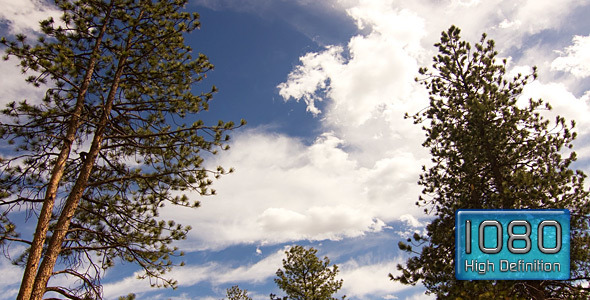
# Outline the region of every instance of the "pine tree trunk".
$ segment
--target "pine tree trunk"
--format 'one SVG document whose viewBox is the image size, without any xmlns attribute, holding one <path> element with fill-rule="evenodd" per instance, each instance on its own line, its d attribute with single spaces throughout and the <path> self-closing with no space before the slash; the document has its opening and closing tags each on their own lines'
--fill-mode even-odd
<svg viewBox="0 0 590 300">
<path fill-rule="evenodd" d="M 77 130 L 79 128 L 81 115 L 85 102 L 85 97 L 95 68 L 102 39 L 107 28 L 108 20 L 112 6 L 112 3 L 106 15 L 104 23 L 94 46 L 92 55 L 88 65 L 88 68 L 78 94 L 75 107 L 71 117 L 61 150 L 52 172 L 52 175 L 48 184 L 41 212 L 40 213 L 28 258 L 17 300 L 26 300 L 30 299 L 37 270 L 42 253 L 57 193 L 58 187 L 64 172 L 65 164 L 70 154 Z"/>
<path fill-rule="evenodd" d="M 117 68 L 100 120 L 97 126 L 89 152 L 81 168 L 80 173 L 67 199 L 51 238 L 46 252 L 35 279 L 30 300 L 41 300 L 44 294 L 49 280 L 53 273 L 53 270 L 58 256 L 61 251 L 63 242 L 69 229 L 70 223 L 74 215 L 85 190 L 97 157 L 101 149 L 105 130 L 109 122 L 109 117 L 127 59 L 127 55 L 125 54 L 118 61 Z M 129 48 L 130 42 L 134 32 L 131 32 L 126 43 L 125 53 Z"/>
</svg>

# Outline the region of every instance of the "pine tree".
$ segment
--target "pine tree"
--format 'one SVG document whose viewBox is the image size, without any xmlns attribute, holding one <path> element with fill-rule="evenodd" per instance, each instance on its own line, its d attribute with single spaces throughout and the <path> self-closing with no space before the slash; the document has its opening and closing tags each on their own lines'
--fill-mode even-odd
<svg viewBox="0 0 590 300">
<path fill-rule="evenodd" d="M 229 288 L 226 291 L 226 299 L 229 300 L 252 300 L 252 298 L 248 296 L 247 290 L 245 289 L 243 290 L 239 288 L 240 287 L 236 285 Z"/>
<path fill-rule="evenodd" d="M 575 136 L 573 120 L 569 126 L 563 117 L 557 117 L 553 124 L 542 117 L 539 111 L 552 108 L 541 100 L 530 99 L 527 105 L 516 104 L 525 85 L 537 77 L 536 68 L 529 76 L 518 75 L 510 79 L 506 75 L 506 59 L 498 64 L 493 40 L 488 40 L 485 34 L 473 49 L 468 42 L 461 40 L 459 28 L 453 26 L 447 32 L 443 32 L 440 43 L 435 44 L 440 52 L 434 57 L 433 72 L 424 67 L 419 70 L 423 78 L 418 80 L 429 89 L 430 106 L 413 116 L 414 122 L 424 124 L 426 139 L 423 146 L 430 148 L 432 164 L 420 177 L 419 182 L 424 188 L 417 204 L 425 207 L 425 212 L 434 214 L 435 218 L 427 227 L 427 236 L 414 235 L 412 244 L 400 242 L 400 248 L 415 255 L 408 259 L 405 266 L 397 265 L 402 274 L 390 278 L 405 284 L 415 284 L 421 281 L 430 292 L 443 299 L 589 299 L 590 293 L 587 284 L 590 278 L 589 195 L 583 184 L 585 173 L 569 169 L 576 156 L 571 149 Z M 567 281 L 457 281 L 454 276 L 454 214 L 456 209 L 532 209 L 565 208 L 571 210 L 571 279 Z"/>
<path fill-rule="evenodd" d="M 277 278 L 273 281 L 287 294 L 283 299 L 302 300 L 336 300 L 331 296 L 335 293 L 342 287 L 343 281 L 334 279 L 338 273 L 338 265 L 333 265 L 330 269 L 330 261 L 328 257 L 324 257 L 323 261 L 316 256 L 317 250 L 313 248 L 306 249 L 297 245 L 286 251 L 287 258 L 283 260 L 283 268 L 276 271 Z M 275 297 L 272 293 L 270 299 L 281 299 Z"/>
<path fill-rule="evenodd" d="M 35 86 L 49 86 L 43 99 L 12 102 L 2 111 L 4 121 L 0 125 L 0 138 L 15 148 L 13 153 L 2 153 L 0 160 L 0 223 L 0 246 L 10 242 L 23 242 L 31 246 L 17 262 L 27 262 L 18 299 L 41 299 L 47 290 L 74 299 L 101 299 L 100 275 L 118 260 L 136 262 L 155 285 L 174 286 L 175 280 L 163 277 L 173 264 L 172 257 L 183 254 L 170 243 L 184 238 L 189 228 L 158 218 L 158 209 L 167 203 L 188 207 L 198 207 L 199 201 L 186 197 L 185 192 L 195 191 L 203 195 L 214 194 L 211 177 L 228 173 L 221 167 L 210 171 L 203 166 L 204 159 L 222 149 L 227 149 L 227 131 L 235 128 L 233 123 L 220 121 L 214 125 L 206 125 L 195 117 L 198 112 L 206 111 L 215 89 L 195 95 L 191 89 L 214 67 L 202 53 L 193 58 L 193 50 L 185 44 L 183 36 L 199 27 L 198 14 L 183 11 L 187 0 L 56 0 L 55 4 L 63 13 L 60 21 L 49 19 L 41 22 L 42 35 L 31 44 L 23 34 L 11 39 L 1 38 L 6 52 L 5 60 L 16 56 L 24 72 L 33 72 L 27 81 Z M 25 209 L 27 216 L 38 214 L 37 227 L 32 241 L 20 238 L 10 214 Z M 50 277 L 64 274 L 77 278 L 81 284 L 76 287 L 46 287 Z"/>
</svg>

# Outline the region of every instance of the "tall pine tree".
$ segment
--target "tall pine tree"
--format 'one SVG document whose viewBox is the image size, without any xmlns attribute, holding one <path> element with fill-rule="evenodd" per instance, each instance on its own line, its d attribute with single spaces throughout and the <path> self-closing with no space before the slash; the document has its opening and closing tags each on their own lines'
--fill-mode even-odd
<svg viewBox="0 0 590 300">
<path fill-rule="evenodd" d="M 589 195 L 583 184 L 586 175 L 569 167 L 577 158 L 571 147 L 576 135 L 572 130 L 574 122 L 569 125 L 563 117 L 557 117 L 554 123 L 544 119 L 539 111 L 552 109 L 541 100 L 530 99 L 527 105 L 516 104 L 525 85 L 537 76 L 535 68 L 531 75 L 506 78 L 506 60 L 498 62 L 493 40 L 488 40 L 485 35 L 473 48 L 468 42 L 461 40 L 459 28 L 453 26 L 442 34 L 432 71 L 424 67 L 419 70 L 423 78 L 419 79 L 429 90 L 430 106 L 412 117 L 416 123 L 424 124 L 426 139 L 423 146 L 430 148 L 432 164 L 420 177 L 419 182 L 424 188 L 417 204 L 425 207 L 425 212 L 434 214 L 435 218 L 427 227 L 427 236 L 416 235 L 406 243 L 400 243 L 401 249 L 414 254 L 404 265 L 397 265 L 402 274 L 390 278 L 405 284 L 415 284 L 421 281 L 430 292 L 443 299 L 589 299 L 590 293 L 587 284 L 590 278 Z M 571 210 L 571 279 L 567 281 L 456 281 L 454 273 L 455 242 L 454 227 L 454 215 L 456 209 L 502 209 L 532 209 L 565 208 Z"/>
<path fill-rule="evenodd" d="M 41 299 L 48 290 L 73 299 L 101 299 L 100 275 L 118 260 L 134 262 L 143 268 L 145 277 L 153 279 L 155 285 L 174 286 L 175 280 L 163 277 L 173 264 L 172 257 L 181 254 L 171 243 L 184 238 L 189 228 L 158 218 L 158 209 L 167 203 L 188 207 L 197 207 L 199 202 L 182 194 L 191 190 L 203 195 L 213 194 L 210 177 L 228 173 L 221 167 L 210 171 L 203 166 L 204 158 L 226 147 L 226 131 L 235 128 L 233 122 L 206 125 L 194 115 L 205 110 L 215 90 L 194 94 L 193 88 L 213 66 L 203 54 L 193 55 L 192 49 L 185 44 L 183 36 L 199 27 L 198 14 L 184 11 L 185 0 L 56 0 L 55 4 L 64 13 L 59 21 L 49 19 L 41 22 L 42 35 L 32 44 L 22 35 L 0 41 L 6 46 L 6 59 L 16 57 L 24 71 L 33 72 L 27 81 L 36 86 L 48 84 L 44 99 L 12 102 L 2 111 L 4 120 L 0 125 L 0 138 L 14 146 L 14 152 L 2 154 L 0 161 L 1 222 L 0 243 L 23 242 L 31 246 L 20 259 L 26 266 L 18 299 Z M 19 237 L 11 214 L 26 209 L 27 215 L 38 214 L 37 227 L 32 241 Z M 71 287 L 47 287 L 48 278 L 62 274 L 73 276 L 81 284 Z"/>
</svg>

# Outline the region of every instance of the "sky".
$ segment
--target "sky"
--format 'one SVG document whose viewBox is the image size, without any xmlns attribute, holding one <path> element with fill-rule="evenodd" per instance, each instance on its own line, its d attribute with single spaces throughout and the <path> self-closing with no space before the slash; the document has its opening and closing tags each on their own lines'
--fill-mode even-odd
<svg viewBox="0 0 590 300">
<path fill-rule="evenodd" d="M 416 184 L 422 167 L 431 160 L 428 151 L 421 146 L 425 136 L 419 126 L 403 118 L 404 113 L 415 113 L 427 106 L 427 91 L 414 81 L 419 67 L 431 65 L 440 33 L 454 24 L 462 29 L 462 37 L 475 44 L 484 32 L 496 42 L 500 57 L 508 59 L 509 74 L 528 73 L 536 65 L 540 77 L 524 89 L 520 99 L 541 98 L 553 105 L 554 111 L 543 113 L 552 120 L 558 114 L 577 123 L 578 138 L 574 148 L 579 158 L 574 167 L 590 172 L 590 58 L 590 2 L 581 0 L 486 0 L 398 0 L 191 0 L 186 9 L 200 13 L 202 27 L 185 38 L 187 43 L 210 58 L 216 69 L 196 89 L 207 90 L 213 84 L 219 88 L 208 113 L 196 117 L 206 121 L 247 119 L 248 125 L 232 132 L 231 149 L 209 159 L 207 166 L 235 167 L 236 172 L 213 182 L 218 195 L 200 199 L 202 206 L 196 210 L 168 207 L 162 211 L 162 218 L 172 218 L 193 228 L 186 240 L 177 245 L 186 252 L 186 266 L 174 269 L 171 274 L 180 284 L 176 290 L 150 288 L 149 282 L 135 279 L 139 269 L 132 264 L 121 264 L 108 271 L 103 281 L 106 300 L 133 292 L 141 299 L 221 299 L 232 284 L 247 289 L 254 299 L 267 299 L 270 293 L 281 294 L 273 280 L 288 247 L 298 245 L 317 248 L 319 257 L 327 256 L 338 265 L 344 284 L 338 295 L 346 295 L 350 299 L 430 299 L 422 286 L 405 286 L 389 280 L 388 274 L 397 272 L 396 265 L 409 257 L 398 250 L 397 243 L 416 232 L 423 232 L 431 217 L 414 204 L 422 189 Z M 50 4 L 37 0 L 0 0 L 0 30 L 3 35 L 35 32 L 38 20 L 59 15 Z M 41 91 L 28 88 L 13 59 L 0 64 L 0 105 L 15 99 L 40 97 Z M 23 271 L 0 258 L 0 299 L 14 299 Z"/>
</svg>

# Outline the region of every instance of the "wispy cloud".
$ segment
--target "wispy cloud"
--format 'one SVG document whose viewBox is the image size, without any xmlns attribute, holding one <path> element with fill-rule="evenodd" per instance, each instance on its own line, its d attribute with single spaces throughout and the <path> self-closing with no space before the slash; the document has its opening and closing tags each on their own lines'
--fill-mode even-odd
<svg viewBox="0 0 590 300">
<path fill-rule="evenodd" d="M 346 35 L 351 31 L 355 29 L 347 15 L 344 6 L 340 5 L 341 1 L 335 0 L 326 0 L 322 1 L 308 0 L 245 0 L 241 1 L 225 0 L 193 0 L 194 4 L 216 10 L 228 10 L 253 14 L 267 20 L 289 24 L 293 28 L 313 41 L 321 45 L 331 44 Z"/>
<path fill-rule="evenodd" d="M 338 294 L 343 294 L 352 299 L 403 299 L 402 294 L 406 295 L 411 288 L 389 280 L 388 274 L 396 271 L 396 265 L 403 262 L 403 258 L 399 257 L 389 260 L 383 260 L 378 258 L 370 259 L 350 259 L 340 264 L 337 279 L 344 279 L 342 290 Z M 180 287 L 190 286 L 202 282 L 207 282 L 216 287 L 222 287 L 234 285 L 244 285 L 260 283 L 274 276 L 277 269 L 282 266 L 281 261 L 285 257 L 284 248 L 273 253 L 253 264 L 235 267 L 221 263 L 211 263 L 200 266 L 187 266 L 174 269 L 170 275 L 177 279 Z M 138 281 L 135 276 L 130 276 L 117 282 L 106 284 L 104 288 L 106 298 L 112 298 L 131 293 L 135 293 L 141 297 L 148 297 L 143 293 L 154 290 L 149 285 L 148 281 L 144 280 Z M 178 299 L 207 299 L 196 295 L 187 295 L 181 294 Z M 269 295 L 261 295 L 256 292 L 250 292 L 251 296 L 266 298 Z M 150 299 L 161 299 L 156 295 L 152 295 Z"/>
<path fill-rule="evenodd" d="M 228 284 L 232 285 L 247 282 L 254 283 L 261 282 L 273 276 L 279 267 L 284 256 L 284 249 L 271 254 L 255 263 L 250 265 L 234 267 L 223 263 L 210 263 L 203 265 L 190 265 L 176 268 L 166 276 L 177 279 L 180 287 L 187 286 L 191 286 L 201 282 L 208 282 L 216 286 Z M 137 280 L 138 273 L 123 279 L 119 281 L 106 284 L 104 287 L 105 298 L 110 299 L 131 293 L 139 294 L 145 292 L 154 290 L 150 285 L 149 280 Z M 186 299 L 196 299 L 194 297 Z"/>
</svg>

